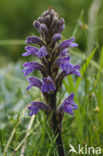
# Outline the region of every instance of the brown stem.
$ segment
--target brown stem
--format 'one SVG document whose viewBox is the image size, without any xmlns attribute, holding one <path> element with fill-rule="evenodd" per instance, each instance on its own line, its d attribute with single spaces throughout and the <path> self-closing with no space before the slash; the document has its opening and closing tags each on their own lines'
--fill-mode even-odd
<svg viewBox="0 0 103 156">
<path fill-rule="evenodd" d="M 58 150 L 59 156 L 65 156 L 63 145 L 62 141 L 61 132 L 61 120 L 59 117 L 60 120 L 57 121 L 58 115 L 57 113 L 54 113 L 52 119 L 52 125 L 51 125 L 54 132 L 54 134 L 56 138 L 56 142 Z"/>
<path fill-rule="evenodd" d="M 61 126 L 63 117 L 63 113 L 62 112 L 58 112 L 57 108 L 56 105 L 57 107 L 56 102 L 56 92 L 53 93 L 53 94 L 46 96 L 45 95 L 48 104 L 51 108 L 52 109 L 51 116 L 50 124 L 53 130 L 54 134 L 56 138 L 56 142 L 58 150 L 59 156 L 65 156 L 64 151 L 62 140 L 61 133 Z"/>
<path fill-rule="evenodd" d="M 61 133 L 59 129 L 57 132 L 56 145 L 57 143 L 57 145 L 59 156 L 65 156 L 63 145 L 62 140 Z M 55 134 L 55 136 L 56 136 L 56 135 Z"/>
</svg>

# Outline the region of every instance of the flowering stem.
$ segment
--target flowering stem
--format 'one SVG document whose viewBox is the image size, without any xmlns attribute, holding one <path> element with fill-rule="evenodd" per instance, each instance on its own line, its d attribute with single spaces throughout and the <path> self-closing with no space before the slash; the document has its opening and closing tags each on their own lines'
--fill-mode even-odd
<svg viewBox="0 0 103 156">
<path fill-rule="evenodd" d="M 58 150 L 59 156 L 65 156 L 63 145 L 62 140 L 61 134 L 60 130 L 58 130 L 57 135 L 58 135 L 56 141 L 57 146 Z"/>
<path fill-rule="evenodd" d="M 56 103 L 56 92 L 49 97 L 50 105 L 53 111 L 51 122 L 52 123 L 50 123 L 53 130 L 54 134 L 56 138 L 56 142 L 58 150 L 59 156 L 65 156 L 64 151 L 62 140 L 61 134 L 61 130 L 62 116 L 59 114 L 58 113 L 56 106 L 57 106 Z"/>
<path fill-rule="evenodd" d="M 42 110 L 46 113 L 47 117 L 50 116 L 50 125 L 52 128 L 55 136 L 56 142 L 58 149 L 59 156 L 65 156 L 62 141 L 61 134 L 61 130 L 62 120 L 65 112 L 70 114 L 73 115 L 73 110 L 77 109 L 78 108 L 77 104 L 73 101 L 74 95 L 74 93 L 71 93 L 57 109 L 56 95 L 58 91 L 62 88 L 62 84 L 64 77 L 70 75 L 70 74 L 74 74 L 81 77 L 80 72 L 79 73 L 80 66 L 78 65 L 73 65 L 69 63 L 70 59 L 70 53 L 67 52 L 71 49 L 70 48 L 76 47 L 79 45 L 73 41 L 75 41 L 75 38 L 73 37 L 58 44 L 58 42 L 62 37 L 61 33 L 65 27 L 64 20 L 63 18 L 58 18 L 59 16 L 58 15 L 53 9 L 49 8 L 48 10 L 43 13 L 42 14 L 37 20 L 33 22 L 33 25 L 37 30 L 40 34 L 40 37 L 34 36 L 30 36 L 26 38 L 26 43 L 29 44 L 37 44 L 41 47 L 38 48 L 34 46 L 28 45 L 25 48 L 26 52 L 22 54 L 24 55 L 22 56 L 27 56 L 32 55 L 36 56 L 40 59 L 41 63 L 41 64 L 37 62 L 27 62 L 22 66 L 26 68 L 21 71 L 24 72 L 24 76 L 25 76 L 36 70 L 39 70 L 43 76 L 42 81 L 38 79 L 35 77 L 28 77 L 27 79 L 30 84 L 27 88 L 27 90 L 31 89 L 34 86 L 40 89 L 44 97 L 45 101 L 45 103 L 37 101 L 35 101 L 31 102 L 31 106 L 27 108 L 31 111 L 30 115 L 36 114 L 40 111 L 38 110 Z"/>
<path fill-rule="evenodd" d="M 52 123 L 52 128 L 54 132 L 54 134 L 56 138 L 56 142 L 58 150 L 59 156 L 65 156 L 63 145 L 62 141 L 61 132 L 61 126 L 58 128 L 59 125 L 58 126 L 58 122 L 56 118 L 57 118 L 56 113 L 53 114 Z M 60 124 L 61 125 L 61 122 Z"/>
</svg>

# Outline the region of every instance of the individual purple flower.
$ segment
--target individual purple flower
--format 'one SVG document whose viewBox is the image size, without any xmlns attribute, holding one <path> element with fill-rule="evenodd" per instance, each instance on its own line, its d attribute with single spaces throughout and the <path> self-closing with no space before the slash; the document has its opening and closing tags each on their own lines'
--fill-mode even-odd
<svg viewBox="0 0 103 156">
<path fill-rule="evenodd" d="M 72 115 L 74 114 L 73 111 L 74 110 L 78 108 L 78 106 L 75 102 L 74 104 L 73 98 L 74 100 L 74 93 L 71 93 L 69 97 L 66 98 L 59 108 L 59 111 L 63 111 Z"/>
<path fill-rule="evenodd" d="M 23 56 L 33 55 L 38 57 L 39 58 L 43 58 L 43 57 L 48 55 L 47 48 L 44 46 L 43 46 L 39 49 L 33 46 L 27 46 L 26 45 L 25 50 L 27 50 L 27 52 L 23 53 Z"/>
<path fill-rule="evenodd" d="M 57 64 L 58 64 L 65 74 L 65 76 L 72 74 L 74 74 L 80 77 L 81 77 L 80 72 L 77 70 L 80 69 L 80 66 L 78 65 L 73 66 L 73 65 L 69 63 L 70 59 L 70 56 L 66 57 L 62 57 L 57 60 Z"/>
<path fill-rule="evenodd" d="M 27 88 L 26 90 L 28 90 L 32 88 L 32 86 L 36 86 L 37 87 L 40 89 L 41 89 L 42 83 L 38 78 L 32 77 L 28 77 L 27 80 L 30 84 Z"/>
<path fill-rule="evenodd" d="M 35 36 L 28 36 L 30 37 L 26 37 L 26 43 L 29 44 L 37 44 L 41 46 L 42 44 L 43 46 L 43 43 L 41 39 L 39 37 Z"/>
<path fill-rule="evenodd" d="M 77 47 L 79 45 L 77 43 L 73 43 L 75 40 L 74 36 L 73 38 L 71 38 L 68 40 L 66 40 L 60 43 L 57 48 L 60 50 L 70 47 Z"/>
<path fill-rule="evenodd" d="M 49 92 L 48 93 L 55 90 L 56 89 L 54 84 L 53 83 L 52 79 L 48 76 L 47 78 L 43 78 L 43 82 L 42 82 L 38 79 L 34 77 L 28 77 L 27 79 L 30 84 L 27 88 L 27 90 L 31 89 L 33 85 L 34 86 L 35 86 L 39 88 L 39 90 L 40 88 L 43 93 L 45 92 Z"/>
<path fill-rule="evenodd" d="M 56 90 L 56 88 L 51 78 L 50 77 L 49 75 L 47 78 L 43 78 L 43 83 L 41 89 L 41 90 L 43 93 L 46 92 L 50 92 Z"/>
<path fill-rule="evenodd" d="M 34 28 L 35 27 L 40 34 L 41 32 L 41 25 L 38 21 L 34 21 L 33 24 Z"/>
<path fill-rule="evenodd" d="M 26 56 L 31 55 L 37 56 L 37 51 L 38 53 L 39 49 L 33 46 L 26 46 L 25 49 L 27 52 L 23 53 L 22 56 Z"/>
<path fill-rule="evenodd" d="M 56 32 L 57 32 L 61 33 L 64 29 L 65 28 L 64 21 L 64 20 L 65 19 L 61 18 L 57 21 L 56 26 Z"/>
<path fill-rule="evenodd" d="M 27 67 L 21 71 L 24 72 L 24 76 L 25 76 L 36 70 L 40 70 L 42 73 L 43 65 L 39 64 L 41 63 L 35 62 L 25 62 L 27 63 L 23 64 L 23 67 Z"/>
<path fill-rule="evenodd" d="M 67 70 L 64 70 L 65 72 L 66 77 L 67 75 L 74 74 L 80 77 L 81 77 L 80 73 L 81 72 L 77 70 L 81 68 L 80 67 L 79 65 L 72 66 L 74 65 L 68 63 L 67 68 Z M 62 67 L 63 67 L 63 66 L 62 65 Z M 64 68 L 65 68 L 65 67 L 64 66 Z"/>
<path fill-rule="evenodd" d="M 31 102 L 30 104 L 32 105 L 27 108 L 30 110 L 31 110 L 30 115 L 31 117 L 33 114 L 37 114 L 39 110 L 42 110 L 48 113 L 48 111 L 49 113 L 51 109 L 50 108 L 50 107 L 45 104 L 44 103 L 35 101 L 36 102 Z"/>
<path fill-rule="evenodd" d="M 57 41 L 61 40 L 61 36 L 62 37 L 60 33 L 55 33 L 52 38 L 51 42 L 54 43 L 58 42 Z"/>
</svg>

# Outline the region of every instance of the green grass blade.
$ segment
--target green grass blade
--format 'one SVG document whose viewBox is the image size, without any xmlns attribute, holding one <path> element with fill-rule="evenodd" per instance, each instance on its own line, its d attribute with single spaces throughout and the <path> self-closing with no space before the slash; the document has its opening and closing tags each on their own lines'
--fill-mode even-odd
<svg viewBox="0 0 103 156">
<path fill-rule="evenodd" d="M 82 77 L 80 77 L 77 79 L 75 91 L 77 93 L 79 85 L 84 75 L 84 73 L 85 73 L 87 68 L 91 61 L 97 49 L 97 46 L 93 51 L 91 55 L 86 59 L 86 61 L 82 67 L 80 73 L 81 71 L 81 75 Z"/>
<path fill-rule="evenodd" d="M 100 60 L 100 69 L 97 76 L 97 80 L 99 87 L 98 85 L 97 98 L 98 105 L 100 109 L 100 112 L 98 113 L 98 117 L 101 124 L 102 124 L 102 117 L 103 105 L 102 100 L 103 98 L 102 97 L 103 93 L 102 88 L 102 77 L 103 79 L 101 71 L 103 67 L 103 46 L 102 48 Z"/>
</svg>

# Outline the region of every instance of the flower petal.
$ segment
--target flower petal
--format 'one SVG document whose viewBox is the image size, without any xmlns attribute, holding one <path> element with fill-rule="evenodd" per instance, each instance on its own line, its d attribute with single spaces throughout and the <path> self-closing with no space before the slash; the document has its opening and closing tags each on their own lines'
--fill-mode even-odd
<svg viewBox="0 0 103 156">
<path fill-rule="evenodd" d="M 75 41 L 75 38 L 73 37 L 69 39 L 62 42 L 58 45 L 58 49 L 62 49 L 60 50 L 70 47 L 71 44 L 73 44 L 71 43 Z"/>
<path fill-rule="evenodd" d="M 81 77 L 80 72 L 77 70 L 80 69 L 80 66 L 78 65 L 73 66 L 73 65 L 69 63 L 70 59 L 70 56 L 66 57 L 62 57 L 58 58 L 58 61 L 57 59 L 56 64 L 60 66 L 60 67 L 64 72 L 64 76 L 71 75 L 69 74 L 74 74 L 80 77 Z"/>
<path fill-rule="evenodd" d="M 27 52 L 23 53 L 22 56 L 26 56 L 31 55 L 37 56 L 37 51 L 38 53 L 39 49 L 33 46 L 26 46 L 25 49 Z"/>
<path fill-rule="evenodd" d="M 78 47 L 78 44 L 76 43 L 72 43 L 68 46 L 71 47 Z"/>
<path fill-rule="evenodd" d="M 41 39 L 39 37 L 35 36 L 30 36 L 26 38 L 26 43 L 29 44 L 37 44 L 41 46 L 43 43 Z"/>
<path fill-rule="evenodd" d="M 73 100 L 74 98 L 74 93 L 71 93 L 64 101 L 59 108 L 59 111 L 63 111 L 72 115 L 73 115 L 73 110 L 77 109 L 78 107 L 76 103 L 75 104 Z"/>
<path fill-rule="evenodd" d="M 44 46 L 43 46 L 39 49 L 38 56 L 40 58 L 42 58 L 48 55 L 48 52 L 46 47 Z"/>
<path fill-rule="evenodd" d="M 71 55 L 70 54 L 66 52 L 70 51 L 66 48 L 64 49 L 60 52 L 60 56 L 62 57 L 67 55 Z"/>
<path fill-rule="evenodd" d="M 61 36 L 62 37 L 60 33 L 55 33 L 52 38 L 51 42 L 54 43 L 58 42 L 57 41 L 61 40 Z"/>
<path fill-rule="evenodd" d="M 61 60 L 60 65 L 61 69 L 66 70 L 68 69 L 70 64 L 69 65 L 70 57 L 69 55 L 68 57 L 61 58 L 63 59 Z"/>
<path fill-rule="evenodd" d="M 37 30 L 40 34 L 41 31 L 41 25 L 38 21 L 34 21 L 33 24 L 33 25 Z"/>
<path fill-rule="evenodd" d="M 78 64 L 73 67 L 76 69 L 80 69 L 80 64 L 79 66 Z"/>
<path fill-rule="evenodd" d="M 21 71 L 24 72 L 25 72 L 24 75 L 25 76 L 29 74 L 35 70 L 39 70 L 42 71 L 43 67 L 43 65 L 42 65 L 37 62 L 25 62 L 27 63 L 23 64 L 23 67 L 27 67 Z"/>
<path fill-rule="evenodd" d="M 27 80 L 30 84 L 27 88 L 26 90 L 32 89 L 30 88 L 33 86 L 35 86 L 39 88 L 40 89 L 41 89 L 42 83 L 40 80 L 34 77 L 28 77 Z"/>
<path fill-rule="evenodd" d="M 41 28 L 42 32 L 46 32 L 47 34 L 48 30 L 45 24 L 43 24 L 45 23 L 41 24 Z"/>
<path fill-rule="evenodd" d="M 72 74 L 78 75 L 77 76 L 81 77 L 80 72 L 78 70 L 74 70 L 73 69 Z"/>
<path fill-rule="evenodd" d="M 64 103 L 68 102 L 72 102 L 74 98 L 74 93 L 71 93 L 64 101 Z"/>
<path fill-rule="evenodd" d="M 41 90 L 43 93 L 46 92 L 50 92 L 56 90 L 56 88 L 51 78 L 48 76 L 47 78 L 43 78 L 43 83 L 41 89 Z"/>
<path fill-rule="evenodd" d="M 64 108 L 64 112 L 68 113 L 72 115 L 74 114 L 73 109 L 72 111 L 72 107 L 66 107 L 68 108 Z"/>
<path fill-rule="evenodd" d="M 49 106 L 48 106 L 44 103 L 36 101 L 35 102 L 31 102 L 31 106 L 28 107 L 29 110 L 31 110 L 30 115 L 37 114 L 40 109 L 46 112 L 49 112 L 51 110 Z"/>
<path fill-rule="evenodd" d="M 61 18 L 57 21 L 56 25 L 55 30 L 56 28 L 56 32 L 61 33 L 63 30 L 65 26 L 64 24 L 64 20 L 65 19 Z"/>
<path fill-rule="evenodd" d="M 63 24 L 59 30 L 59 34 L 60 33 L 64 30 L 65 26 L 65 24 Z"/>
</svg>

